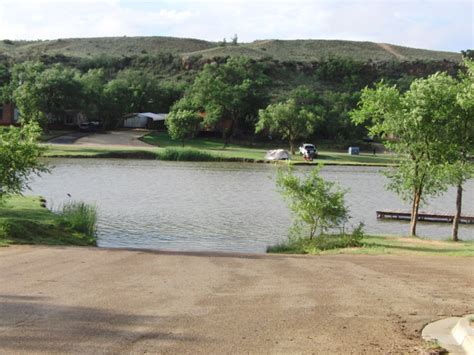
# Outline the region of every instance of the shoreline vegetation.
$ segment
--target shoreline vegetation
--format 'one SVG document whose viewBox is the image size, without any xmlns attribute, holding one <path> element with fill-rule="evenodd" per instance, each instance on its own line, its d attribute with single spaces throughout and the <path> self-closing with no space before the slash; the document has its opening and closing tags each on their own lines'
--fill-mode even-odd
<svg viewBox="0 0 474 355">
<path fill-rule="evenodd" d="M 96 246 L 96 237 L 95 233 L 96 217 L 96 212 L 95 207 L 79 202 L 71 202 L 66 204 L 57 212 L 53 212 L 46 208 L 46 201 L 42 198 L 38 196 L 13 196 L 6 199 L 0 206 L 0 247 L 16 244 L 47 245 L 64 245 L 87 246 Z"/>
<path fill-rule="evenodd" d="M 340 236 L 327 235 L 315 237 L 312 241 L 304 238 L 294 239 L 290 239 L 282 243 L 268 247 L 267 253 L 274 254 L 298 254 L 321 255 L 346 254 L 391 255 L 410 255 L 431 256 L 444 257 L 442 256 L 474 257 L 474 241 L 464 241 L 454 242 L 448 239 L 444 240 L 432 240 L 416 237 L 379 236 L 365 235 L 359 242 L 361 246 L 353 247 L 345 247 L 341 248 L 337 246 L 346 242 L 347 236 Z M 320 248 L 328 248 L 324 250 Z"/>
<path fill-rule="evenodd" d="M 95 208 L 81 203 L 66 204 L 60 213 L 56 213 L 48 210 L 43 199 L 37 196 L 13 196 L 0 206 L 0 247 L 17 244 L 48 245 L 96 246 L 95 227 Z M 338 254 L 402 255 L 474 257 L 474 241 L 461 241 L 456 243 L 448 240 L 429 240 L 420 238 L 364 235 L 358 242 L 358 246 L 350 247 L 341 247 L 340 236 L 328 235 L 321 239 L 317 237 L 312 240 L 293 239 L 268 248 L 267 253 L 292 254 L 315 254 L 319 255 Z M 321 250 L 321 245 L 325 245 L 325 250 Z"/>
<path fill-rule="evenodd" d="M 197 138 L 186 141 L 185 147 L 181 147 L 181 142 L 173 141 L 166 132 L 153 132 L 141 137 L 142 141 L 150 145 L 150 147 L 91 145 L 65 145 L 49 144 L 44 156 L 50 158 L 106 158 L 129 159 L 141 159 L 171 161 L 232 162 L 265 163 L 272 163 L 263 159 L 269 149 L 288 148 L 280 143 L 276 144 L 254 144 L 250 146 L 241 142 L 232 143 L 224 148 L 224 140 L 215 138 Z M 314 161 L 310 162 L 305 161 L 300 154 L 295 154 L 289 162 L 293 165 L 314 165 L 321 163 L 328 165 L 366 166 L 378 166 L 383 167 L 396 165 L 398 161 L 395 155 L 388 153 L 362 153 L 358 155 L 350 155 L 346 152 L 338 151 L 324 147 Z"/>
</svg>

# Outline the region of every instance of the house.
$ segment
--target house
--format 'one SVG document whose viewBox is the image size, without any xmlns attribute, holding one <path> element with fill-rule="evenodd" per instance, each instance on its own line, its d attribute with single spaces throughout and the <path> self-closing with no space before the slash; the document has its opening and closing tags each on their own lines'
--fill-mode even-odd
<svg viewBox="0 0 474 355">
<path fill-rule="evenodd" d="M 164 123 L 168 115 L 169 114 L 163 113 L 156 113 L 146 112 L 144 113 L 134 113 L 124 116 L 122 127 L 127 128 L 137 128 L 158 129 L 165 129 Z"/>
<path fill-rule="evenodd" d="M 15 108 L 14 104 L 10 102 L 6 103 L 0 104 L 0 125 L 6 126 L 11 125 L 15 125 L 19 124 L 19 113 L 17 108 Z"/>
</svg>

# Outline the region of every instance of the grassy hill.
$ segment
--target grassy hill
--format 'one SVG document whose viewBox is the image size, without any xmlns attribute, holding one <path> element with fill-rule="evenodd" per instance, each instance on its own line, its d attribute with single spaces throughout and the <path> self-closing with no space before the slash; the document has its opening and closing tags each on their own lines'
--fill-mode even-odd
<svg viewBox="0 0 474 355">
<path fill-rule="evenodd" d="M 100 55 L 106 55 L 120 57 L 148 54 L 153 55 L 168 53 L 184 57 L 197 56 L 208 58 L 231 56 L 245 56 L 257 59 L 267 57 L 281 61 L 298 61 L 305 62 L 318 61 L 333 56 L 350 58 L 364 62 L 368 61 L 383 62 L 390 61 L 445 60 L 458 62 L 461 58 L 459 53 L 425 50 L 380 43 L 334 40 L 262 40 L 234 45 L 228 44 L 224 46 L 216 42 L 193 39 L 153 36 L 155 37 L 114 37 L 92 38 L 78 38 L 36 41 L 18 41 L 0 40 L 0 54 L 15 58 L 32 57 L 44 55 L 62 55 L 70 57 L 92 57 Z"/>
</svg>

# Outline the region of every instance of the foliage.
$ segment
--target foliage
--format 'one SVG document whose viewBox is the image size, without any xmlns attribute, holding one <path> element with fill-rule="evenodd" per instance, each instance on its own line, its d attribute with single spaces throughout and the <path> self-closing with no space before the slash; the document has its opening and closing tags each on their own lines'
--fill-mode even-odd
<svg viewBox="0 0 474 355">
<path fill-rule="evenodd" d="M 464 183 L 474 176 L 474 165 L 472 164 L 471 157 L 474 151 L 474 61 L 465 59 L 464 63 L 466 71 L 460 73 L 457 84 L 455 101 L 453 104 L 455 112 L 450 118 L 446 125 L 447 134 L 443 137 L 446 150 L 447 160 L 450 164 L 446 167 L 449 182 L 457 187 L 455 218 L 453 220 L 452 239 L 458 242 L 458 229 L 462 206 L 463 190 Z"/>
<path fill-rule="evenodd" d="M 196 149 L 188 148 L 165 148 L 165 150 L 158 152 L 158 160 L 177 161 L 218 161 L 222 159 L 212 154 L 205 152 L 200 151 Z"/>
<path fill-rule="evenodd" d="M 461 50 L 461 55 L 462 53 L 463 58 L 467 59 L 474 60 L 474 50 L 472 49 L 467 49 L 465 50 Z"/>
<path fill-rule="evenodd" d="M 31 175 L 47 171 L 46 167 L 39 159 L 45 148 L 38 146 L 37 141 L 41 133 L 38 125 L 33 122 L 24 125 L 20 128 L 12 127 L 7 130 L 0 131 L 0 202 L 7 196 L 21 193 L 24 189 L 28 187 L 28 181 Z"/>
<path fill-rule="evenodd" d="M 345 192 L 337 187 L 335 183 L 326 181 L 319 175 L 320 167 L 312 169 L 311 173 L 303 178 L 300 178 L 289 171 L 285 173 L 280 170 L 278 173 L 276 182 L 277 186 L 284 197 L 288 202 L 290 207 L 296 218 L 293 228 L 299 231 L 297 233 L 305 233 L 311 240 L 316 235 L 324 233 L 331 227 L 338 227 L 348 220 L 348 210 L 345 204 L 344 197 Z"/>
<path fill-rule="evenodd" d="M 25 196 L 15 196 L 7 198 L 4 204 L 0 205 L 0 245 L 17 244 L 33 244 L 56 245 L 96 245 L 96 237 L 83 234 L 63 223 L 62 216 L 43 207 L 43 200 L 37 197 Z"/>
<path fill-rule="evenodd" d="M 245 126 L 246 122 L 251 121 L 256 115 L 258 108 L 262 106 L 266 99 L 265 86 L 267 81 L 267 77 L 258 63 L 252 63 L 248 58 L 230 58 L 223 64 L 207 64 L 197 76 L 190 90 L 190 95 L 197 108 L 205 112 L 204 120 L 204 124 L 211 126 L 215 126 L 220 123 L 223 134 L 226 135 L 227 131 L 232 135 L 237 132 Z M 230 119 L 231 123 L 230 127 L 225 127 L 222 122 L 226 118 Z"/>
<path fill-rule="evenodd" d="M 47 115 L 50 115 L 49 121 L 54 121 L 56 117 L 61 116 L 68 109 L 76 109 L 80 107 L 82 102 L 81 91 L 81 86 L 78 80 L 78 71 L 56 64 L 49 68 L 45 68 L 42 64 L 35 62 L 25 62 L 27 63 L 15 65 L 12 71 L 11 95 L 20 112 L 21 121 L 26 122 L 35 121 L 45 126 L 48 121 Z"/>
<path fill-rule="evenodd" d="M 96 234 L 97 212 L 96 207 L 92 205 L 89 205 L 83 202 L 70 202 L 63 205 L 60 212 L 61 219 L 61 223 L 76 231 L 80 232 L 87 236 L 94 237 Z"/>
<path fill-rule="evenodd" d="M 418 211 L 420 204 L 426 196 L 434 195 L 446 189 L 445 175 L 446 171 L 444 164 L 446 163 L 445 154 L 448 147 L 443 143 L 448 134 L 446 128 L 455 113 L 456 84 L 455 79 L 444 73 L 437 73 L 425 79 L 416 79 L 411 85 L 409 90 L 401 94 L 397 88 L 380 83 L 373 89 L 366 88 L 362 92 L 359 108 L 352 113 L 352 118 L 356 124 L 366 124 L 371 135 L 378 135 L 384 138 L 385 144 L 402 157 L 399 167 L 389 175 L 392 180 L 388 187 L 395 191 L 406 201 L 412 200 L 412 212 L 411 235 L 415 235 Z"/>
<path fill-rule="evenodd" d="M 195 112 L 188 110 L 183 110 L 179 109 L 171 112 L 167 117 L 166 124 L 170 137 L 175 140 L 182 140 L 182 146 L 184 146 L 185 139 L 189 137 L 193 137 L 196 132 L 198 127 L 201 120 L 200 116 Z"/>
<path fill-rule="evenodd" d="M 273 104 L 269 105 L 266 109 L 259 111 L 259 120 L 256 126 L 256 133 L 261 132 L 267 129 L 272 134 L 276 134 L 289 141 L 291 153 L 295 154 L 295 144 L 297 139 L 306 137 L 313 133 L 315 125 L 317 121 L 317 116 L 307 108 L 298 105 L 296 99 L 288 99 L 286 102 Z"/>
<path fill-rule="evenodd" d="M 290 237 L 286 242 L 273 246 L 267 247 L 267 252 L 274 253 L 288 253 L 311 254 L 316 254 L 322 251 L 336 249 L 360 247 L 363 245 L 362 241 L 365 236 L 363 230 L 363 224 L 361 224 L 354 229 L 352 233 L 348 234 L 344 233 L 338 234 L 324 234 L 317 237 L 319 238 L 310 239 L 300 236 Z"/>
</svg>

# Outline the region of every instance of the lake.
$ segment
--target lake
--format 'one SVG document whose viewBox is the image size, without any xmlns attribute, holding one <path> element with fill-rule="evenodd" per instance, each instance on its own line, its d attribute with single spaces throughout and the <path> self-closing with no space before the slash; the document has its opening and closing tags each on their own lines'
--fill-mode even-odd
<svg viewBox="0 0 474 355">
<path fill-rule="evenodd" d="M 91 159 L 51 159 L 51 173 L 33 179 L 29 194 L 42 195 L 47 199 L 49 208 L 56 209 L 67 200 L 82 201 L 95 204 L 98 209 L 98 245 L 102 247 L 118 247 L 189 251 L 219 251 L 264 252 L 267 246 L 286 239 L 288 229 L 291 224 L 290 212 L 275 187 L 276 166 L 268 164 L 184 162 L 170 162 L 146 160 Z M 401 202 L 395 194 L 384 189 L 387 180 L 381 172 L 381 168 L 366 167 L 329 166 L 324 167 L 321 174 L 326 179 L 337 182 L 344 188 L 350 189 L 345 198 L 350 208 L 351 219 L 348 227 L 364 222 L 366 233 L 384 235 L 406 235 L 409 231 L 409 222 L 381 221 L 376 219 L 375 211 L 383 209 L 410 210 L 410 206 Z M 453 213 L 455 206 L 455 191 L 451 188 L 447 193 L 432 200 L 420 210 Z M 446 239 L 450 236 L 451 224 L 418 223 L 418 235 L 435 239 Z M 474 180 L 467 182 L 464 195 L 463 214 L 474 214 Z M 460 225 L 460 239 L 474 240 L 474 225 Z M 297 167 L 299 173 L 309 171 L 310 167 Z"/>
</svg>

